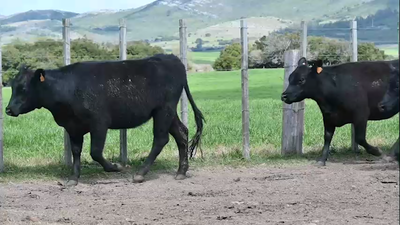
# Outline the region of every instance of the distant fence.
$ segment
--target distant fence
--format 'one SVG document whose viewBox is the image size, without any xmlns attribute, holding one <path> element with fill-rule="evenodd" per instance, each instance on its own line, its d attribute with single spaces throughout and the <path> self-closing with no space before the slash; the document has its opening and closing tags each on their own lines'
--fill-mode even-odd
<svg viewBox="0 0 400 225">
<path fill-rule="evenodd" d="M 304 101 L 288 105 L 283 102 L 282 145 L 281 154 L 285 155 L 289 153 L 302 154 L 303 152 L 302 146 L 304 129 Z M 248 70 L 249 66 L 248 45 L 249 41 L 248 34 L 248 26 L 245 18 L 241 18 L 238 30 L 240 32 L 241 54 L 241 78 L 242 100 L 242 144 L 243 156 L 246 160 L 251 158 L 249 123 L 250 113 L 249 108 Z M 301 31 L 301 46 L 299 50 L 292 50 L 285 52 L 285 72 L 283 89 L 288 85 L 287 80 L 289 75 L 297 66 L 298 59 L 302 56 L 307 56 L 307 23 L 302 20 L 300 29 Z M 187 57 L 188 51 L 188 42 L 187 25 L 182 18 L 179 22 L 179 56 L 188 72 L 188 61 Z M 68 65 L 71 61 L 70 46 L 71 41 L 70 36 L 70 23 L 69 19 L 63 19 L 63 51 L 64 65 Z M 119 60 L 125 60 L 127 56 L 126 23 L 122 18 L 119 22 Z M 352 53 L 351 61 L 358 61 L 357 36 L 357 21 L 351 21 L 347 30 L 351 39 Z M 128 162 L 127 147 L 127 134 L 125 129 L 120 130 L 120 155 L 119 159 L 124 166 Z M 71 147 L 69 141 L 68 133 L 64 130 L 64 158 L 65 164 L 71 166 L 72 164 Z M 3 150 L 3 109 L 0 103 L 0 171 L 4 171 Z M 181 97 L 181 115 L 182 121 L 188 128 L 188 105 L 186 93 L 183 91 Z M 354 140 L 354 130 L 352 126 L 352 148 L 356 151 L 358 147 Z M 1 68 L 1 44 L 0 46 L 0 68 Z M 2 70 L 0 69 L 0 82 L 2 79 Z M 2 96 L 0 91 L 0 102 L 2 103 Z"/>
</svg>

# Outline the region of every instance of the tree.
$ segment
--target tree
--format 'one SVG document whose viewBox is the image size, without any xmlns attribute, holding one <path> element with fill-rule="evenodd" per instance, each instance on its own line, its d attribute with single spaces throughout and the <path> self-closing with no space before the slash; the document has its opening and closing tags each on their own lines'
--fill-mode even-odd
<svg viewBox="0 0 400 225">
<path fill-rule="evenodd" d="M 203 41 L 201 38 L 197 38 L 195 42 L 196 44 L 196 48 L 198 49 L 202 49 Z"/>
<path fill-rule="evenodd" d="M 233 44 L 229 45 L 222 50 L 219 57 L 216 60 L 213 65 L 214 70 L 235 70 L 240 69 L 241 65 L 241 46 L 238 42 Z"/>
<path fill-rule="evenodd" d="M 370 61 L 381 60 L 385 60 L 389 57 L 383 53 L 385 52 L 383 51 L 378 48 L 377 49 L 373 43 L 362 43 L 358 45 L 358 60 L 361 61 Z"/>
<path fill-rule="evenodd" d="M 16 76 L 21 65 L 24 64 L 32 69 L 42 68 L 47 69 L 57 68 L 63 66 L 63 42 L 50 39 L 41 39 L 31 43 L 24 42 L 17 40 L 3 47 L 3 59 L 2 68 L 4 72 L 3 77 L 3 81 L 7 83 Z M 84 37 L 82 38 L 71 40 L 71 63 L 83 61 L 115 60 L 119 60 L 119 46 L 108 43 L 106 44 L 102 44 L 96 43 Z M 144 42 L 129 42 L 127 49 L 127 59 L 135 59 L 148 57 L 160 53 L 164 53 L 164 50 L 160 47 L 156 46 L 152 46 L 148 43 Z"/>
<path fill-rule="evenodd" d="M 308 51 L 307 58 L 311 60 L 320 59 L 326 64 L 337 64 L 351 61 L 350 60 L 350 43 L 346 41 L 342 41 L 323 37 L 309 37 L 308 40 L 309 46 L 308 44 L 307 51 Z"/>
<path fill-rule="evenodd" d="M 300 46 L 300 37 L 299 33 L 290 33 L 280 34 L 274 33 L 268 36 L 262 37 L 254 43 L 253 48 L 256 49 L 249 53 L 253 56 L 257 53 L 252 52 L 257 50 L 261 51 L 261 60 L 256 57 L 250 57 L 249 62 L 249 66 L 254 65 L 257 67 L 264 67 L 271 68 L 282 67 L 284 62 L 283 63 L 284 52 L 291 49 L 298 49 Z M 257 62 L 252 61 L 255 59 Z"/>
<path fill-rule="evenodd" d="M 127 58 L 130 59 L 137 59 L 144 58 L 152 56 L 156 54 L 164 53 L 164 51 L 161 47 L 157 46 L 152 46 L 148 43 L 140 41 L 134 41 L 129 44 L 127 48 Z"/>
</svg>

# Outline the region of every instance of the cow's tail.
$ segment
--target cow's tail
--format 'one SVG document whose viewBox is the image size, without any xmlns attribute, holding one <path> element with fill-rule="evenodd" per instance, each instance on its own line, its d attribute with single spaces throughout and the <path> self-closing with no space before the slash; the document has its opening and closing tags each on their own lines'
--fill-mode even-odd
<svg viewBox="0 0 400 225">
<path fill-rule="evenodd" d="M 195 151 L 197 147 L 199 147 L 201 141 L 201 137 L 203 130 L 203 119 L 205 122 L 205 120 L 202 113 L 197 107 L 190 92 L 189 88 L 187 82 L 184 86 L 185 91 L 189 101 L 191 105 L 194 112 L 194 116 L 196 125 L 197 126 L 197 130 L 195 134 L 190 142 L 188 152 L 191 159 L 195 154 L 193 154 Z"/>
</svg>

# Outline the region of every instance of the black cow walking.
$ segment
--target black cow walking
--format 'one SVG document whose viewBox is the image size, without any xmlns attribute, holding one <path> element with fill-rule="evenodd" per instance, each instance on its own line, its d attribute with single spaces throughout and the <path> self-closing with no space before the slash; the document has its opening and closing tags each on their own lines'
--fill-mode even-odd
<svg viewBox="0 0 400 225">
<path fill-rule="evenodd" d="M 298 60 L 298 66 L 289 77 L 289 85 L 283 93 L 281 97 L 282 101 L 288 104 L 301 101 L 307 98 L 312 99 L 316 101 L 323 115 L 324 129 L 324 145 L 322 158 L 318 159 L 318 164 L 324 166 L 328 157 L 331 141 L 336 128 L 350 123 L 354 124 L 355 130 L 355 139 L 358 144 L 364 147 L 368 153 L 377 156 L 381 156 L 382 152 L 376 147 L 370 145 L 365 139 L 368 120 L 382 120 L 391 118 L 398 113 L 399 109 L 394 109 L 383 112 L 379 110 L 378 104 L 383 97 L 388 86 L 389 80 L 389 76 L 393 71 L 392 67 L 399 69 L 399 60 L 387 61 L 353 62 L 330 66 L 323 67 L 321 60 L 317 60 L 315 64 L 310 67 L 305 57 Z"/>
<path fill-rule="evenodd" d="M 84 135 L 90 132 L 91 138 L 90 154 L 93 160 L 98 162 L 108 172 L 116 172 L 122 169 L 119 164 L 112 164 L 103 157 L 103 150 L 108 129 L 125 129 L 138 127 L 153 118 L 153 145 L 150 153 L 147 158 L 133 178 L 134 182 L 141 182 L 155 160 L 169 140 L 169 134 L 173 135 L 179 150 L 179 167 L 177 172 L 176 179 L 184 179 L 189 166 L 188 161 L 188 129 L 183 125 L 178 117 L 176 108 L 183 90 L 185 90 L 194 112 L 197 129 L 189 149 L 191 155 L 199 143 L 203 127 L 203 115 L 194 102 L 187 83 L 185 68 L 178 57 L 171 55 L 158 54 L 148 58 L 137 60 L 94 62 L 81 62 L 50 70 L 38 69 L 33 71 L 23 67 L 12 83 L 12 95 L 6 110 L 7 115 L 16 117 L 21 114 L 25 114 L 36 109 L 45 108 L 51 112 L 57 124 L 65 128 L 70 137 L 73 159 L 73 174 L 67 182 L 67 186 L 76 185 L 80 176 L 80 159 Z"/>
<path fill-rule="evenodd" d="M 378 106 L 381 112 L 396 110 L 399 110 L 399 69 L 395 67 L 392 67 L 392 72 L 390 75 L 390 81 L 389 86 L 381 102 L 379 102 Z M 392 145 L 391 153 L 396 159 L 399 163 L 400 162 L 399 143 L 399 137 L 393 146 Z"/>
</svg>

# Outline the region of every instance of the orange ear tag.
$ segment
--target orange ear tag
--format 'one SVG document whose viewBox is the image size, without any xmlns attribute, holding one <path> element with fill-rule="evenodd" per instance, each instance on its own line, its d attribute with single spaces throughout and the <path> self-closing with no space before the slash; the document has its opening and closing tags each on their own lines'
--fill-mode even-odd
<svg viewBox="0 0 400 225">
<path fill-rule="evenodd" d="M 317 69 L 317 73 L 320 74 L 322 71 L 323 70 L 322 67 L 318 67 Z"/>
<path fill-rule="evenodd" d="M 45 79 L 43 75 L 41 73 L 40 76 L 40 81 L 43 82 L 44 82 Z"/>
</svg>

